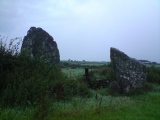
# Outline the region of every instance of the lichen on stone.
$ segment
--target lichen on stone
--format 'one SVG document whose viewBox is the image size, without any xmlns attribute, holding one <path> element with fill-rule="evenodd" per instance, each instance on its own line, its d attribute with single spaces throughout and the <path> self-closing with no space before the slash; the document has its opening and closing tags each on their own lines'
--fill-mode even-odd
<svg viewBox="0 0 160 120">
<path fill-rule="evenodd" d="M 129 93 L 134 92 L 134 91 L 144 87 L 146 79 L 146 66 L 141 63 L 137 60 L 133 58 L 131 58 L 124 53 L 115 48 L 111 48 L 110 51 L 110 56 L 114 71 L 115 71 L 116 79 L 116 80 L 120 86 L 122 91 L 125 93 Z"/>
<path fill-rule="evenodd" d="M 28 31 L 26 36 L 24 37 L 21 49 L 21 53 L 23 51 L 27 51 L 27 52 L 30 56 L 31 57 L 44 58 L 44 60 L 45 60 L 50 64 L 58 64 L 60 63 L 60 59 L 59 50 L 57 46 L 57 44 L 54 40 L 52 36 L 49 35 L 46 31 L 41 28 L 31 27 Z"/>
</svg>

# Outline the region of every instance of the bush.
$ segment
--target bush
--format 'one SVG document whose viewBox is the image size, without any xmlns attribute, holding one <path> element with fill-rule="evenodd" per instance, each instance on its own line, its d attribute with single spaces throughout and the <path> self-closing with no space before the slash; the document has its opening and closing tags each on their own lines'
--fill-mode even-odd
<svg viewBox="0 0 160 120">
<path fill-rule="evenodd" d="M 13 49 L 7 49 L 4 44 L 3 45 L 1 40 L 0 45 L 0 99 L 0 106 L 3 107 L 17 107 L 19 106 L 24 108 L 28 106 L 41 106 L 41 104 L 43 108 L 42 101 L 54 101 L 56 98 L 58 101 L 64 98 L 64 96 L 66 100 L 75 96 L 80 96 L 85 97 L 90 95 L 90 92 L 85 83 L 70 79 L 62 73 L 58 67 L 54 65 L 50 65 L 46 63 L 41 59 L 31 58 L 27 55 L 27 53 L 28 52 L 18 53 L 18 48 L 16 47 L 9 47 Z M 64 90 L 59 90 L 61 84 Z M 66 96 L 61 95 L 62 93 Z M 42 99 L 45 97 L 45 100 Z"/>
<path fill-rule="evenodd" d="M 36 103 L 34 102 L 39 102 L 40 98 L 44 96 L 42 95 L 48 94 L 48 96 L 50 95 L 49 92 L 50 90 L 54 85 L 56 81 L 61 80 L 62 76 L 55 66 L 50 66 L 40 61 L 33 59 L 23 59 L 19 57 L 18 61 L 19 60 L 20 60 L 19 64 L 11 69 L 10 71 L 7 71 L 5 75 L 4 74 L 2 79 L 2 73 L 1 76 L 1 85 L 2 85 L 1 89 L 0 93 L 1 91 L 2 105 L 5 106 L 10 106 L 21 105 L 26 106 L 30 103 L 32 105 Z"/>
<path fill-rule="evenodd" d="M 146 72 L 147 70 L 147 79 L 146 77 L 147 82 L 157 83 L 160 84 L 160 67 L 150 66 L 152 67 L 147 67 Z"/>
<path fill-rule="evenodd" d="M 87 85 L 83 82 L 78 81 L 73 79 L 66 79 L 68 80 L 64 80 L 63 84 L 64 82 L 64 91 L 65 99 L 69 99 L 76 96 L 87 97 L 89 97 L 91 95 L 90 91 L 87 87 Z"/>
<path fill-rule="evenodd" d="M 29 105 L 34 105 L 39 103 L 41 98 L 46 95 L 53 98 L 50 93 L 50 89 L 54 86 L 55 82 L 58 81 L 62 80 L 64 76 L 59 70 L 59 68 L 53 65 L 49 65 L 42 61 L 42 60 L 34 58 L 30 58 L 27 54 L 23 53 L 18 53 L 18 45 L 17 43 L 15 48 L 13 44 L 12 46 L 13 41 L 12 39 L 9 45 L 9 48 L 6 48 L 6 44 L 5 44 L 1 41 L 4 39 L 0 39 L 0 90 L 0 102 L 1 102 L 0 106 L 4 107 L 8 107 L 21 106 L 25 107 Z"/>
<path fill-rule="evenodd" d="M 105 68 L 94 70 L 90 72 L 89 71 L 89 75 L 95 79 L 98 78 L 103 79 L 110 82 L 116 80 L 115 74 L 112 68 L 113 67 L 107 67 Z"/>
</svg>

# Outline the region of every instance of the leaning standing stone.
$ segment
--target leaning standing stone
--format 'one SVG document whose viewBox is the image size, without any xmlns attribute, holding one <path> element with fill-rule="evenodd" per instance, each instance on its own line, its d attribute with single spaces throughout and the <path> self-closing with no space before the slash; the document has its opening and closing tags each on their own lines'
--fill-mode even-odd
<svg viewBox="0 0 160 120">
<path fill-rule="evenodd" d="M 146 79 L 146 66 L 141 63 L 137 60 L 133 58 L 131 58 L 124 53 L 115 48 L 111 48 L 110 51 L 110 56 L 114 71 L 115 71 L 116 79 L 120 87 L 124 94 L 125 93 L 130 93 L 140 89 L 144 87 Z"/>
</svg>

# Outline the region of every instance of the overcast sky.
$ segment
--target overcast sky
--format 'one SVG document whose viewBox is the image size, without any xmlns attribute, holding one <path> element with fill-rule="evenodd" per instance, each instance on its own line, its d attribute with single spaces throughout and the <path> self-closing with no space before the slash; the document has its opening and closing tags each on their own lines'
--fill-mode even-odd
<svg viewBox="0 0 160 120">
<path fill-rule="evenodd" d="M 10 38 L 19 37 L 23 37 L 27 35 L 27 32 L 31 26 L 40 27 L 49 33 L 54 39 L 57 42 L 60 53 L 60 60 L 66 60 L 70 59 L 75 60 L 100 61 L 110 61 L 110 47 L 114 47 L 122 51 L 131 57 L 138 59 L 143 59 L 158 62 L 160 63 L 160 0 L 0 0 L 0 34 L 4 36 L 9 36 Z"/>
</svg>

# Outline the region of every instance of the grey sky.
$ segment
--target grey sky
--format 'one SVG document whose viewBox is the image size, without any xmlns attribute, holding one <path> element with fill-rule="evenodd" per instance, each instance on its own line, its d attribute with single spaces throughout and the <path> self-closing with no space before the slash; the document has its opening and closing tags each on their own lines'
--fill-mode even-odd
<svg viewBox="0 0 160 120">
<path fill-rule="evenodd" d="M 144 59 L 152 61 L 160 62 L 160 0 L 0 0 L 0 35 L 8 36 L 12 38 L 17 37 L 24 37 L 31 26 L 40 27 L 49 33 L 54 39 L 57 42 L 60 53 L 61 60 L 66 60 L 70 59 L 75 60 L 103 61 L 110 61 L 110 47 L 114 47 L 124 52 L 129 56 L 138 59 Z"/>
</svg>

